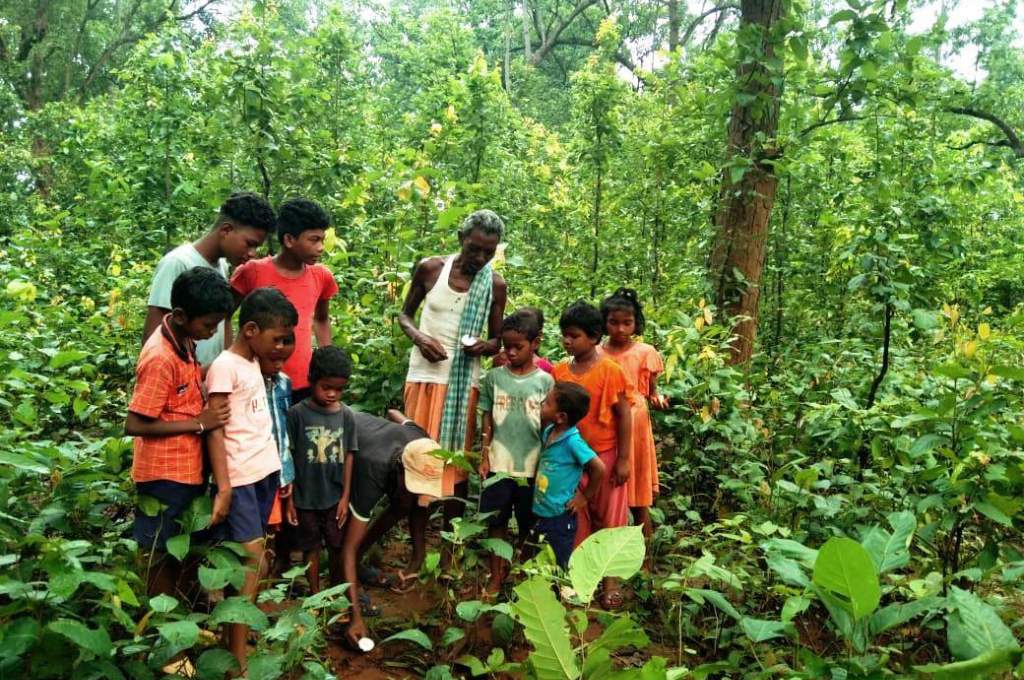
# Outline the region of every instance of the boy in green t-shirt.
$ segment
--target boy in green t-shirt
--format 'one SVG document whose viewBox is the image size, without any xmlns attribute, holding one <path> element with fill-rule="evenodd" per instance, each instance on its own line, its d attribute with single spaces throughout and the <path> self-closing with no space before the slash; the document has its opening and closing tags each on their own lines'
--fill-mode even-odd
<svg viewBox="0 0 1024 680">
<path fill-rule="evenodd" d="M 536 315 L 521 309 L 503 320 L 500 339 L 509 364 L 491 370 L 481 380 L 478 407 L 483 415 L 483 445 L 480 471 L 483 489 L 480 500 L 480 512 L 493 513 L 488 519 L 489 537 L 507 540 L 509 519 L 515 512 L 520 547 L 530 533 L 534 520 L 532 512 L 533 484 L 541 447 L 541 405 L 554 383 L 550 375 L 534 367 L 534 353 L 538 348 L 540 330 Z M 492 553 L 490 559 L 491 576 L 484 592 L 495 593 L 500 589 L 509 567 L 509 563 Z"/>
</svg>

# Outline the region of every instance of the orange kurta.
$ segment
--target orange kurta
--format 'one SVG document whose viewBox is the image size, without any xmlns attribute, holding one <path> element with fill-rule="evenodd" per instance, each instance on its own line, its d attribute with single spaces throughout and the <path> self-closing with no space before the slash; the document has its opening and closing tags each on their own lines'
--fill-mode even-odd
<svg viewBox="0 0 1024 680">
<path fill-rule="evenodd" d="M 556 381 L 572 382 L 580 385 L 588 391 L 591 399 L 588 414 L 576 425 L 584 439 L 598 455 L 605 465 L 607 472 L 601 488 L 597 491 L 584 512 L 578 513 L 578 524 L 575 545 L 579 544 L 592 533 L 601 529 L 625 526 L 628 522 L 627 484 L 615 486 L 612 471 L 618 459 L 618 443 L 617 424 L 614 408 L 621 395 L 626 394 L 628 386 L 625 375 L 619 366 L 612 360 L 603 357 L 585 373 L 578 375 L 572 372 L 569 363 L 563 362 L 554 367 L 552 374 Z M 585 474 L 582 486 L 589 484 L 589 479 Z"/>
<path fill-rule="evenodd" d="M 656 376 L 665 370 L 662 357 L 654 347 L 646 343 L 636 342 L 627 350 L 615 352 L 604 346 L 604 354 L 622 368 L 626 377 L 632 413 L 632 472 L 627 485 L 628 493 L 628 503 L 630 507 L 650 507 L 653 503 L 653 496 L 657 494 L 659 485 L 656 452 L 648 403 Z"/>
<path fill-rule="evenodd" d="M 584 440 L 598 453 L 616 449 L 618 444 L 617 425 L 613 408 L 622 393 L 627 392 L 628 384 L 624 373 L 617 363 L 607 358 L 600 358 L 594 366 L 584 373 L 577 375 L 572 371 L 568 362 L 559 363 L 553 368 L 552 375 L 556 381 L 572 382 L 580 385 L 586 389 L 590 396 L 590 405 L 588 413 L 577 425 Z"/>
<path fill-rule="evenodd" d="M 405 415 L 427 432 L 430 437 L 436 441 L 439 439 L 441 420 L 448 386 L 445 384 L 406 382 L 404 390 Z M 467 406 L 467 420 L 465 446 L 466 451 L 472 450 L 476 428 L 476 407 L 479 396 L 478 388 L 472 387 Z M 446 495 L 451 495 L 449 491 L 456 484 L 468 479 L 468 473 L 458 468 L 450 465 L 445 468 L 443 483 Z"/>
</svg>

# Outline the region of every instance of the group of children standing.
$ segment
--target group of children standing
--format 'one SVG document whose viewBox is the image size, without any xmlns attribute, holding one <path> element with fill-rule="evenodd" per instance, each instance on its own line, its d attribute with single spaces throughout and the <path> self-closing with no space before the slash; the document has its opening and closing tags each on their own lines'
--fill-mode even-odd
<svg viewBox="0 0 1024 680">
<path fill-rule="evenodd" d="M 275 213 L 262 198 L 248 193 L 232 195 L 222 206 L 214 227 L 202 239 L 169 252 L 161 261 L 154 278 L 126 429 L 135 439 L 132 475 L 140 495 L 159 500 L 160 510 L 154 517 L 136 512 L 134 535 L 141 548 L 159 553 L 180 529 L 177 522 L 196 498 L 212 495 L 212 535 L 244 545 L 250 568 L 240 594 L 253 598 L 269 564 L 266 537 L 278 526 L 276 555 L 282 561 L 294 550 L 304 553 L 311 592 L 319 589 L 321 549 L 327 546 L 331 582 L 341 582 L 343 529 L 350 511 L 354 462 L 360 451 L 355 416 L 342 399 L 353 368 L 345 351 L 333 346 L 327 305 L 339 289 L 330 271 L 319 263 L 329 219 L 322 207 L 307 199 L 290 199 Z M 558 320 L 568 361 L 553 366 L 537 354 L 544 324 L 541 310 L 525 308 L 506 317 L 501 327 L 502 353 L 481 380 L 478 406 L 483 422 L 480 506 L 494 536 L 504 536 L 514 513 L 522 548 L 531 534 L 550 544 L 559 565 L 566 566 L 573 548 L 594 530 L 628 524 L 630 514 L 650 534 L 649 508 L 659 483 L 648 406 L 665 406 L 654 385 L 663 365 L 656 349 L 633 338 L 643 332 L 643 312 L 634 290 L 620 289 L 597 308 L 580 301 L 567 309 Z M 165 560 L 150 572 L 150 592 L 172 592 L 179 576 L 173 560 Z M 235 623 L 227 631 L 228 645 L 245 671 L 248 630 Z M 498 591 L 508 571 L 508 564 L 494 557 L 487 591 Z M 276 256 L 254 259 L 255 251 L 273 231 L 281 248 Z M 606 582 L 601 601 L 610 608 L 622 605 L 621 591 Z M 228 280 L 224 260 L 237 267 Z M 237 327 L 229 324 L 237 309 Z"/>
<path fill-rule="evenodd" d="M 483 415 L 480 511 L 487 513 L 492 537 L 506 538 L 509 520 L 515 512 L 521 544 L 531 532 L 549 543 L 560 566 L 565 567 L 575 546 L 596 530 L 627 525 L 631 513 L 648 538 L 652 530 L 649 510 L 659 486 L 649 407 L 664 408 L 667 402 L 656 390 L 656 379 L 663 370 L 662 357 L 652 346 L 634 339 L 644 331 L 644 313 L 635 291 L 623 287 L 603 301 L 599 309 L 581 300 L 564 311 L 559 320 L 562 344 L 570 360 L 553 366 L 537 355 L 543 326 L 543 313 L 533 308 L 521 309 L 505 319 L 501 328 L 502 357 L 481 380 L 479 407 Z M 600 600 L 607 609 L 622 606 L 622 594 L 612 579 L 605 581 Z M 492 555 L 488 593 L 499 590 L 509 565 Z"/>
</svg>

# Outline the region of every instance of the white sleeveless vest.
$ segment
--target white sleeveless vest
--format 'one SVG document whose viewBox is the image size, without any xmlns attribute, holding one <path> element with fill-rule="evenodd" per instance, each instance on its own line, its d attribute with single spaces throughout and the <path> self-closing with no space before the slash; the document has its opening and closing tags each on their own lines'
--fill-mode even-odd
<svg viewBox="0 0 1024 680">
<path fill-rule="evenodd" d="M 406 382 L 444 384 L 448 384 L 451 365 L 451 359 L 456 351 L 462 351 L 461 340 L 458 332 L 462 313 L 469 293 L 454 291 L 449 284 L 449 278 L 456 255 L 449 255 L 434 285 L 427 293 L 425 297 L 418 327 L 421 332 L 438 340 L 445 349 L 448 359 L 435 363 L 428 361 L 417 347 L 412 348 Z M 479 377 L 480 359 L 473 359 L 472 385 L 477 386 Z"/>
</svg>

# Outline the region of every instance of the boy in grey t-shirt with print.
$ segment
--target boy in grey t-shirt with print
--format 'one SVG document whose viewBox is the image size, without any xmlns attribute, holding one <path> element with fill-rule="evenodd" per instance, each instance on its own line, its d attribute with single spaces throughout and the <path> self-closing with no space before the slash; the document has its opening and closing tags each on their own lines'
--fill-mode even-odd
<svg viewBox="0 0 1024 680">
<path fill-rule="evenodd" d="M 311 592 L 316 594 L 320 589 L 320 553 L 323 546 L 327 547 L 330 584 L 335 585 L 342 582 L 342 562 L 343 526 L 348 518 L 354 455 L 358 448 L 355 420 L 352 411 L 341 400 L 352 369 L 351 361 L 343 350 L 334 346 L 320 347 L 313 353 L 309 370 L 311 396 L 291 407 L 288 413 L 288 431 L 295 471 L 293 487 L 286 511 L 292 524 L 296 519 L 295 545 L 303 551 L 305 561 L 309 563 L 308 580 Z"/>
<path fill-rule="evenodd" d="M 534 366 L 534 352 L 538 349 L 540 329 L 536 315 L 524 310 L 519 310 L 503 320 L 500 337 L 509 364 L 491 370 L 481 380 L 478 407 L 483 415 L 483 448 L 480 469 L 482 488 L 479 511 L 492 514 L 488 519 L 490 537 L 507 540 L 509 519 L 515 512 L 520 548 L 534 522 L 532 511 L 533 483 L 541 447 L 541 405 L 554 383 L 550 375 Z M 485 592 L 494 593 L 500 589 L 509 568 L 509 563 L 492 553 L 490 557 L 491 574 Z"/>
</svg>

